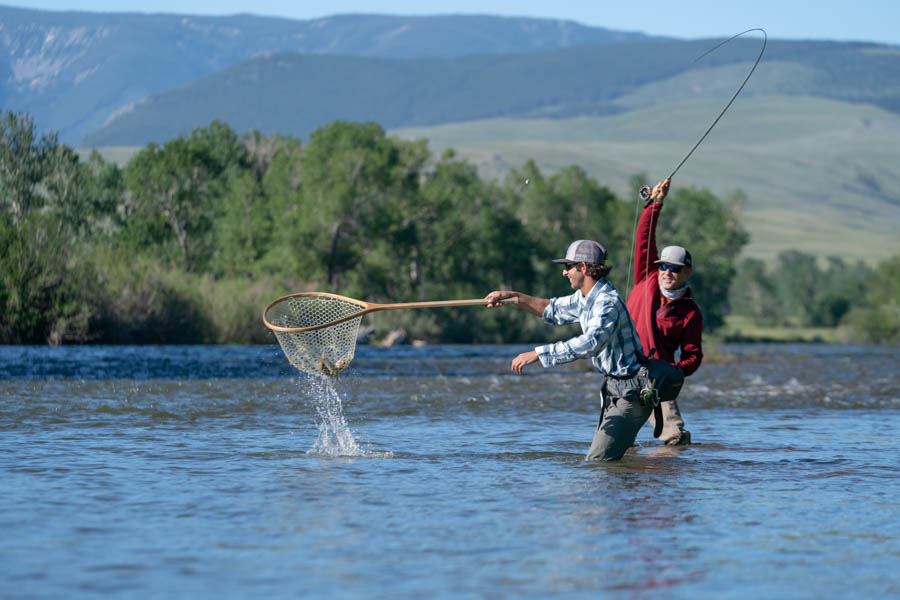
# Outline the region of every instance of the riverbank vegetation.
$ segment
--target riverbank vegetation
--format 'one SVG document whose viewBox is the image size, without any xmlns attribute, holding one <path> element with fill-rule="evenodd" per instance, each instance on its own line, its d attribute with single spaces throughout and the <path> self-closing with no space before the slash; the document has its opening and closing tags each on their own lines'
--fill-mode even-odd
<svg viewBox="0 0 900 600">
<path fill-rule="evenodd" d="M 252 343 L 272 340 L 260 318 L 263 307 L 278 296 L 297 291 L 326 291 L 377 302 L 477 298 L 501 287 L 547 296 L 571 293 L 551 259 L 561 255 L 571 240 L 591 237 L 608 246 L 614 285 L 628 291 L 636 205 L 618 197 L 575 165 L 546 176 L 530 160 L 498 181 L 481 179 L 473 166 L 448 151 L 434 157 L 425 141 L 406 141 L 388 136 L 378 124 L 336 122 L 316 130 L 307 141 L 252 133 L 241 136 L 219 121 L 165 143 L 147 145 L 121 167 L 93 153 L 85 160 L 51 134 L 39 135 L 30 116 L 6 112 L 0 132 L 0 343 Z M 899 258 L 872 267 L 796 252 L 780 254 L 777 266 L 738 258 L 748 236 L 740 224 L 741 194 L 721 199 L 702 189 L 679 188 L 674 191 L 657 234 L 661 244 L 680 243 L 689 247 L 698 265 L 692 283 L 710 331 L 722 329 L 728 315 L 739 315 L 757 325 L 841 327 L 845 340 L 887 342 L 900 341 Z M 448 342 L 523 342 L 546 338 L 544 325 L 519 311 L 467 309 L 389 311 L 372 316 L 376 338 L 401 327 L 410 338 Z"/>
</svg>

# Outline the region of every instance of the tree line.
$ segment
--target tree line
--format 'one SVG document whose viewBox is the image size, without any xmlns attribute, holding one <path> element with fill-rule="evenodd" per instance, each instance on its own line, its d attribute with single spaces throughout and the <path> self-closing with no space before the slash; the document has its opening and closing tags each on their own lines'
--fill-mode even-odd
<svg viewBox="0 0 900 600">
<path fill-rule="evenodd" d="M 575 165 L 545 176 L 531 160 L 494 182 L 480 178 L 474 166 L 448 151 L 434 157 L 426 142 L 391 138 L 377 123 L 334 122 L 314 131 L 307 141 L 253 132 L 240 136 L 218 120 L 170 141 L 141 148 L 122 168 L 93 151 L 85 160 L 53 134 L 38 135 L 30 115 L 5 112 L 0 131 L 0 343 L 252 343 L 272 340 L 261 320 L 261 309 L 276 297 L 296 291 L 326 291 L 375 302 L 476 298 L 502 286 L 549 297 L 571 293 L 553 262 L 573 239 L 594 238 L 609 248 L 613 282 L 623 293 L 630 288 L 630 258 L 637 204 L 619 198 Z M 698 265 L 692 282 L 708 326 L 715 330 L 732 308 L 762 320 L 781 313 L 768 309 L 791 300 L 799 312 L 783 316 L 801 322 L 850 323 L 863 339 L 897 340 L 867 329 L 867 311 L 896 311 L 896 285 L 897 259 L 874 269 L 833 260 L 819 278 L 802 253 L 785 255 L 777 278 L 756 261 L 736 262 L 749 237 L 740 224 L 741 193 L 720 199 L 704 189 L 680 188 L 672 193 L 657 234 L 661 244 L 680 243 L 689 247 Z M 469 309 L 389 311 L 371 317 L 378 336 L 401 327 L 412 337 L 445 342 L 520 342 L 546 338 L 542 324 L 515 311 Z M 798 269 L 814 283 L 806 288 L 782 269 Z M 738 270 L 740 286 L 728 296 Z"/>
<path fill-rule="evenodd" d="M 844 338 L 850 341 L 882 343 L 900 343 L 900 256 L 892 257 L 872 267 L 861 261 L 849 263 L 839 257 L 829 256 L 823 262 L 813 255 L 794 250 L 778 253 L 774 264 L 767 266 L 763 261 L 747 258 L 739 262 L 737 269 L 740 276 L 732 285 L 729 298 L 731 311 L 751 318 L 759 326 L 805 327 L 840 327 Z"/>
</svg>

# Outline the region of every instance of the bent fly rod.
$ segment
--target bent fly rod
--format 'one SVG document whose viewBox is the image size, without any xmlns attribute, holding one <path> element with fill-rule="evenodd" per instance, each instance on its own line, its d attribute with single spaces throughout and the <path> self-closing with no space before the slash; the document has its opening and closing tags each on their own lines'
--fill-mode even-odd
<svg viewBox="0 0 900 600">
<path fill-rule="evenodd" d="M 760 28 L 752 28 L 735 35 L 723 41 L 696 58 L 694 62 L 698 61 L 710 54 L 722 46 L 739 37 L 750 32 L 757 31 L 762 33 L 764 37 L 762 45 L 758 55 L 752 67 L 740 85 L 727 103 L 721 110 L 703 134 L 685 155 L 671 173 L 666 179 L 671 179 L 679 170 L 704 140 L 729 108 L 740 93 L 750 78 L 760 61 L 766 48 L 767 40 L 767 35 L 764 29 Z M 649 185 L 645 185 L 640 188 L 640 198 L 645 201 L 645 206 L 650 203 L 651 193 L 651 189 Z"/>
</svg>

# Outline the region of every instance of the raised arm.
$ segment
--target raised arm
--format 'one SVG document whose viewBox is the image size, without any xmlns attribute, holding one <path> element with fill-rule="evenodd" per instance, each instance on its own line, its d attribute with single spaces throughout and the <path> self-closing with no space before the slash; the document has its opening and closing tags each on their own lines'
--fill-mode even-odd
<svg viewBox="0 0 900 600">
<path fill-rule="evenodd" d="M 660 213 L 671 182 L 670 178 L 656 184 L 651 193 L 651 202 L 643 209 L 635 234 L 634 281 L 635 285 L 640 282 L 651 273 L 655 262 L 658 258 L 658 252 L 655 235 Z"/>
</svg>

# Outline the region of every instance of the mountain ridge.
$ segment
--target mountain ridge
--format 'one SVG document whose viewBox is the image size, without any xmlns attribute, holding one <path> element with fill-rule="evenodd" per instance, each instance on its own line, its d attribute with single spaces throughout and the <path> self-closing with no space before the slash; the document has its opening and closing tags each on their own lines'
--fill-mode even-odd
<svg viewBox="0 0 900 600">
<path fill-rule="evenodd" d="M 616 42 L 557 49 L 551 51 L 438 58 L 404 59 L 276 53 L 253 57 L 175 89 L 155 94 L 85 138 L 86 146 L 115 146 L 160 143 L 219 118 L 239 132 L 255 130 L 304 138 L 315 128 L 335 120 L 375 121 L 387 128 L 411 127 L 496 118 L 572 117 L 626 112 L 640 106 L 671 102 L 672 97 L 730 96 L 742 81 L 759 49 L 759 40 L 738 39 L 697 64 L 691 61 L 711 46 L 709 40 Z M 900 48 L 857 43 L 773 41 L 743 94 L 810 96 L 875 105 L 896 112 L 900 109 Z M 645 93 L 655 86 L 657 93 Z"/>
<path fill-rule="evenodd" d="M 152 95 L 187 84 L 209 74 L 260 54 L 288 51 L 310 54 L 337 54 L 407 58 L 426 55 L 451 56 L 472 53 L 497 53 L 631 39 L 655 39 L 639 33 L 621 32 L 559 20 L 487 16 L 399 17 L 388 15 L 338 15 L 306 21 L 243 14 L 219 17 L 170 14 L 105 13 L 44 11 L 0 6 L 0 107 L 32 114 L 41 129 L 57 131 L 62 141 L 73 144 L 104 125 L 110 116 Z"/>
</svg>

